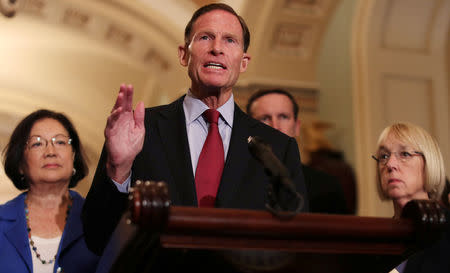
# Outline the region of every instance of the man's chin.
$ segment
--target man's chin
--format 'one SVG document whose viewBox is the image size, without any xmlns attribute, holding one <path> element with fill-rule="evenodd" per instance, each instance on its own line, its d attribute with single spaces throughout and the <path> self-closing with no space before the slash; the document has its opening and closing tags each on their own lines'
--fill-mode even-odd
<svg viewBox="0 0 450 273">
<path fill-rule="evenodd" d="M 222 82 L 213 82 L 209 81 L 211 82 L 204 82 L 203 85 L 203 89 L 209 93 L 216 93 L 220 92 L 225 91 L 228 89 L 231 90 L 231 88 L 230 88 Z"/>
<path fill-rule="evenodd" d="M 216 80 L 212 79 L 207 79 L 209 80 L 202 81 L 202 85 L 206 88 L 209 89 L 220 89 L 224 88 L 226 84 L 225 83 L 223 80 L 217 79 Z"/>
</svg>

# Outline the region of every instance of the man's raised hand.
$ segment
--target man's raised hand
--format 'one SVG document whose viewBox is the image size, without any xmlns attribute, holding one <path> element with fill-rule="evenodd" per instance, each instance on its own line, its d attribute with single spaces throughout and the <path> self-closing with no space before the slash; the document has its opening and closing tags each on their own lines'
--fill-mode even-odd
<svg viewBox="0 0 450 273">
<path fill-rule="evenodd" d="M 144 103 L 139 101 L 134 112 L 132 107 L 133 93 L 133 86 L 122 84 L 114 106 L 109 117 L 108 116 L 106 127 L 104 132 L 105 136 L 107 155 L 107 175 L 115 181 L 120 183 L 124 182 L 130 173 L 133 162 L 137 154 L 142 150 L 145 133 L 144 119 L 145 115 L 145 110 Z"/>
</svg>

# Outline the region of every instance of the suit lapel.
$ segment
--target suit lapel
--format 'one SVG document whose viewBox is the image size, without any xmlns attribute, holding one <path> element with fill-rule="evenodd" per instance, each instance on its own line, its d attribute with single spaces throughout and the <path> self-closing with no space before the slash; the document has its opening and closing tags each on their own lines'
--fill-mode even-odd
<svg viewBox="0 0 450 273">
<path fill-rule="evenodd" d="M 235 103 L 234 118 L 231 139 L 222 177 L 217 196 L 216 205 L 219 207 L 231 207 L 233 198 L 235 197 L 240 184 L 244 182 L 243 178 L 246 173 L 249 161 L 251 157 L 249 152 L 245 152 L 248 150 L 247 140 L 250 135 L 249 130 L 251 126 L 251 121 Z"/>
<path fill-rule="evenodd" d="M 74 241 L 80 238 L 83 234 L 83 228 L 81 223 L 80 218 L 83 202 L 82 198 L 74 192 L 70 191 L 70 195 L 71 195 L 73 199 L 73 203 L 64 231 L 62 238 L 62 242 L 58 251 L 58 256 Z"/>
<path fill-rule="evenodd" d="M 10 243 L 14 246 L 28 268 L 29 272 L 33 272 L 32 271 L 31 250 L 30 250 L 27 233 L 24 209 L 24 204 L 25 194 L 21 194 L 20 196 L 16 198 L 11 206 L 8 211 L 10 212 L 8 216 L 11 220 L 15 220 L 15 222 L 10 229 L 5 231 L 5 236 Z"/>
<path fill-rule="evenodd" d="M 175 185 L 173 185 L 175 189 L 181 205 L 188 206 L 196 206 L 197 202 L 194 178 L 191 161 L 183 108 L 183 104 L 184 96 L 171 104 L 170 104 L 168 108 L 159 112 L 160 116 L 157 121 L 160 137 L 166 153 L 169 167 Z"/>
</svg>

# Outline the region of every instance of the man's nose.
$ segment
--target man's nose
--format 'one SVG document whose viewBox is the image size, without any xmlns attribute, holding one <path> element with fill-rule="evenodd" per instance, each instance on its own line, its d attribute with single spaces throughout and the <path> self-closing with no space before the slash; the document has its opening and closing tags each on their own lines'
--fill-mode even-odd
<svg viewBox="0 0 450 273">
<path fill-rule="evenodd" d="M 218 55 L 222 53 L 223 53 L 222 47 L 222 43 L 221 43 L 220 39 L 215 39 L 213 40 L 212 41 L 211 51 L 214 55 Z"/>
<path fill-rule="evenodd" d="M 276 129 L 279 130 L 280 130 L 280 122 L 276 119 L 272 119 L 272 124 L 271 126 Z"/>
</svg>

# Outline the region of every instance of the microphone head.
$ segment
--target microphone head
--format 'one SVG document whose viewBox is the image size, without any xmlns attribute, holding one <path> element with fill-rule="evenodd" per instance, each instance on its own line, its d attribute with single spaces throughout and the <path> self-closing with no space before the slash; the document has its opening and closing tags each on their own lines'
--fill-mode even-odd
<svg viewBox="0 0 450 273">
<path fill-rule="evenodd" d="M 269 176 L 289 176 L 288 171 L 278 158 L 273 154 L 271 145 L 264 141 L 261 137 L 257 136 L 250 136 L 248 139 L 248 146 L 249 150 L 253 157 L 261 163 L 264 167 Z"/>
<path fill-rule="evenodd" d="M 249 136 L 248 139 L 248 146 L 249 150 L 253 157 L 254 157 L 259 161 L 262 163 L 262 157 L 264 157 L 264 154 L 268 153 L 272 153 L 272 149 L 270 145 L 264 141 L 261 137 L 257 136 Z"/>
</svg>

